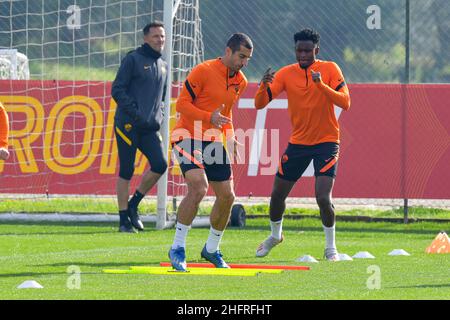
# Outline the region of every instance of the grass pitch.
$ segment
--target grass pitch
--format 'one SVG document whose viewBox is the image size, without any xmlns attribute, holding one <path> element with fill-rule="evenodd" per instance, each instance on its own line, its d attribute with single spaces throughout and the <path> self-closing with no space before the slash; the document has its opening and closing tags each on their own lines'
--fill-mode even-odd
<svg viewBox="0 0 450 320">
<path fill-rule="evenodd" d="M 113 197 L 106 198 L 86 197 L 79 197 L 77 198 L 53 198 L 45 199 L 41 198 L 33 199 L 0 199 L 0 213 L 55 213 L 100 214 L 112 214 L 117 215 L 117 200 Z M 364 216 L 376 218 L 398 218 L 402 219 L 404 215 L 403 208 L 384 209 L 368 208 L 346 209 L 336 209 L 337 216 Z M 450 209 L 446 208 L 434 208 L 415 206 L 409 208 L 409 218 L 414 219 L 450 219 Z M 268 217 L 269 207 L 268 203 L 260 204 L 247 204 L 243 203 L 247 215 L 256 215 L 264 217 Z M 319 212 L 318 208 L 311 209 L 300 206 L 293 207 L 287 206 L 285 213 L 286 215 L 299 216 L 319 216 Z M 144 215 L 149 213 L 154 214 L 157 210 L 157 204 L 155 200 L 144 199 L 139 206 L 140 214 Z M 199 210 L 199 215 L 210 215 L 212 204 L 201 204 Z M 169 213 L 172 209 L 171 205 L 168 205 Z"/>
<path fill-rule="evenodd" d="M 172 276 L 139 274 L 103 274 L 102 269 L 127 269 L 132 266 L 159 265 L 159 261 L 168 261 L 167 252 L 172 242 L 174 230 L 155 231 L 149 224 L 146 231 L 136 234 L 118 234 L 116 224 L 102 223 L 80 223 L 73 225 L 62 223 L 4 223 L 0 225 L 0 299 L 156 299 L 205 300 L 216 299 L 254 300 L 349 299 L 448 299 L 450 295 L 450 255 L 427 255 L 424 251 L 440 230 L 449 231 L 450 223 L 416 223 L 407 225 L 390 223 L 339 222 L 337 226 L 337 244 L 340 252 L 352 255 L 359 251 L 368 251 L 374 255 L 375 259 L 347 261 L 333 263 L 321 260 L 317 263 L 301 264 L 312 266 L 310 271 L 285 271 L 280 274 L 260 274 L 254 277 L 197 276 Z M 269 233 L 268 221 L 264 219 L 247 220 L 247 227 L 243 229 L 228 228 L 225 233 L 221 247 L 225 260 L 230 263 L 260 263 L 286 265 L 296 265 L 295 258 L 308 254 L 320 260 L 323 254 L 324 238 L 320 220 L 310 219 L 284 221 L 285 241 L 271 252 L 267 258 L 255 259 L 255 248 Z M 187 257 L 189 262 L 204 262 L 200 258 L 200 252 L 209 232 L 208 228 L 194 228 L 189 232 L 187 244 Z M 37 280 L 44 289 L 16 289 L 24 280 Z M 400 248 L 405 249 L 411 256 L 388 256 L 389 251 Z M 76 266 L 81 272 L 78 282 L 70 266 Z M 380 289 L 372 288 L 378 280 Z M 375 279 L 376 275 L 373 270 L 379 270 L 379 278 Z M 79 290 L 73 285 L 79 282 Z"/>
</svg>

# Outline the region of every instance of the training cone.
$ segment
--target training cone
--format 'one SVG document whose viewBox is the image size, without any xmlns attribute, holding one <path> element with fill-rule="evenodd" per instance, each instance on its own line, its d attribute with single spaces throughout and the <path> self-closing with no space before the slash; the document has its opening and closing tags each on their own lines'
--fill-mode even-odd
<svg viewBox="0 0 450 320">
<path fill-rule="evenodd" d="M 37 282 L 33 280 L 29 280 L 24 282 L 17 287 L 19 289 L 29 289 L 27 288 L 40 289 L 44 287 Z"/>
<path fill-rule="evenodd" d="M 395 249 L 391 251 L 388 255 L 393 256 L 410 256 L 410 254 L 409 253 L 402 249 Z"/>
<path fill-rule="evenodd" d="M 353 258 L 362 259 L 374 259 L 375 257 L 373 255 L 366 251 L 362 251 L 357 253 L 353 256 Z"/>
<path fill-rule="evenodd" d="M 313 257 L 309 255 L 307 255 L 300 257 L 297 259 L 296 258 L 296 262 L 306 262 L 317 263 L 318 261 Z"/>
<path fill-rule="evenodd" d="M 439 254 L 446 253 L 450 253 L 450 240 L 448 236 L 445 232 L 440 232 L 433 241 L 430 246 L 426 249 L 426 253 L 441 253 Z"/>
</svg>

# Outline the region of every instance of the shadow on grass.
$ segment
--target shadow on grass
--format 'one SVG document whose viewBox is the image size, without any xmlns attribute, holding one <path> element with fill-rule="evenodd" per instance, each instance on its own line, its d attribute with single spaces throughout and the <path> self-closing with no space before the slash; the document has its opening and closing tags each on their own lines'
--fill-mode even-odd
<svg viewBox="0 0 450 320">
<path fill-rule="evenodd" d="M 0 274 L 0 278 L 13 277 L 35 277 L 49 275 L 49 276 L 54 275 L 60 275 L 65 274 L 67 275 L 69 273 L 63 272 L 24 272 L 20 273 L 12 273 Z"/>
<path fill-rule="evenodd" d="M 81 226 L 86 227 L 118 227 L 119 221 L 118 219 L 116 223 L 110 221 L 104 222 L 95 222 L 73 221 L 4 221 L 0 222 L 0 226 L 9 226 L 7 225 L 16 226 L 50 226 L 73 227 L 77 227 Z M 152 222 L 147 225 L 152 226 Z"/>
<path fill-rule="evenodd" d="M 395 289 L 400 289 L 421 288 L 450 288 L 450 283 L 446 284 L 428 284 L 412 286 L 406 286 L 390 287 L 386 287 L 384 288 Z"/>
<path fill-rule="evenodd" d="M 43 276 L 55 276 L 59 275 L 70 276 L 74 273 L 60 272 L 24 272 L 22 273 L 18 273 L 0 274 L 0 279 L 3 278 L 13 277 L 11 278 L 24 277 L 35 278 Z M 100 270 L 96 272 L 92 271 L 88 272 L 81 272 L 81 275 L 100 275 L 107 274 L 102 272 L 102 270 Z"/>
<path fill-rule="evenodd" d="M 61 231 L 63 232 L 29 232 L 19 233 L 15 232 L 5 233 L 0 233 L 0 236 L 22 236 L 26 237 L 33 236 L 57 235 L 87 235 L 104 234 L 108 234 L 117 233 L 117 231 L 95 231 L 89 232 L 83 231 L 77 232 L 79 231 L 73 232 L 65 232 Z"/>
<path fill-rule="evenodd" d="M 45 264 L 33 265 L 33 267 L 68 267 L 72 265 L 80 267 L 80 268 L 84 266 L 87 267 L 110 268 L 120 267 L 143 266 L 159 266 L 160 261 L 146 261 L 144 262 L 111 262 L 97 263 L 79 262 L 61 263 Z"/>
<path fill-rule="evenodd" d="M 435 236 L 442 228 L 431 227 L 428 229 L 423 229 L 409 230 L 405 228 L 399 229 L 392 229 L 380 227 L 381 228 L 368 227 L 370 228 L 365 227 L 361 228 L 355 227 L 340 227 L 338 222 L 336 228 L 336 232 L 339 233 L 343 232 L 350 233 L 357 233 L 361 234 L 368 233 L 393 234 L 410 234 L 431 235 Z M 323 232 L 323 228 L 319 221 L 318 227 L 304 226 L 287 226 L 283 225 L 283 231 L 312 232 Z M 266 231 L 270 234 L 270 227 L 268 222 L 266 226 L 247 226 L 242 230 Z M 232 229 L 238 230 L 241 228 L 229 228 Z"/>
<path fill-rule="evenodd" d="M 92 263 L 80 262 L 62 263 L 46 264 L 34 265 L 31 267 L 64 267 L 64 269 L 70 266 L 75 266 L 80 267 L 81 271 L 81 275 L 85 275 L 92 274 L 90 275 L 106 274 L 101 271 L 104 269 L 111 269 L 120 268 L 126 270 L 133 266 L 159 266 L 159 261 L 152 261 L 148 262 L 142 262 L 138 263 L 134 262 L 110 263 Z M 0 273 L 0 278 L 15 277 L 37 277 L 44 276 L 61 275 L 65 275 L 69 276 L 74 273 L 67 272 L 65 269 L 64 271 L 42 272 L 31 272 L 9 273 Z M 82 267 L 98 268 L 97 271 L 90 270 L 86 272 L 83 271 Z"/>
<path fill-rule="evenodd" d="M 42 235 L 78 235 L 101 234 L 113 234 L 115 233 L 120 234 L 118 231 L 118 223 L 104 222 L 67 222 L 57 221 L 53 222 L 47 221 L 29 221 L 25 222 L 21 221 L 0 222 L 0 228 L 7 226 L 13 227 L 18 226 L 17 230 L 12 230 L 9 232 L 1 232 L 0 236 L 6 236 L 10 235 L 19 236 Z M 154 223 L 148 223 L 144 226 L 147 228 L 143 231 L 139 231 L 139 233 L 148 233 L 157 231 Z M 19 228 L 24 226 L 31 227 L 36 226 L 49 231 L 50 232 L 28 231 Z M 85 227 L 98 228 L 101 230 L 84 231 L 80 229 Z M 58 231 L 51 231 L 52 227 L 62 227 L 65 229 Z M 131 233 L 121 233 L 124 234 L 133 234 Z M 22 232 L 17 232 L 19 230 Z"/>
</svg>

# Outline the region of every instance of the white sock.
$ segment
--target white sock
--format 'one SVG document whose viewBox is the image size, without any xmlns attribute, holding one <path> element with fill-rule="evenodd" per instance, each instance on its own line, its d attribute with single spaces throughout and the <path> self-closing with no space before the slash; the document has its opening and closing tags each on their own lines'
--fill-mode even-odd
<svg viewBox="0 0 450 320">
<path fill-rule="evenodd" d="M 283 219 L 282 219 L 278 221 L 270 221 L 271 229 L 272 233 L 272 237 L 279 240 L 282 238 L 282 225 Z"/>
<path fill-rule="evenodd" d="M 215 228 L 210 227 L 210 231 L 207 242 L 206 243 L 206 249 L 209 253 L 213 253 L 219 250 L 219 246 L 221 239 L 223 235 L 223 231 L 219 231 L 214 229 Z"/>
<path fill-rule="evenodd" d="M 185 247 L 186 245 L 186 239 L 188 232 L 191 227 L 190 225 L 184 225 L 178 222 L 177 222 L 176 226 L 176 230 L 173 244 L 172 245 L 172 249 L 176 249 L 178 247 Z"/>
<path fill-rule="evenodd" d="M 325 231 L 326 245 L 326 249 L 336 249 L 335 238 L 335 225 L 334 225 L 331 227 L 327 227 L 323 225 L 324 233 Z"/>
</svg>

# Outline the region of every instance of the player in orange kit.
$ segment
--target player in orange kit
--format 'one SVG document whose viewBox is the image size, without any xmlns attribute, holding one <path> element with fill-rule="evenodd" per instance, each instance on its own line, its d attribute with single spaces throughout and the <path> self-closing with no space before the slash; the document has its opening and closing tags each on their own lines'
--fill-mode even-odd
<svg viewBox="0 0 450 320">
<path fill-rule="evenodd" d="M 316 56 L 319 52 L 319 34 L 311 29 L 304 29 L 294 35 L 296 58 L 298 62 L 281 68 L 276 74 L 269 69 L 263 76 L 261 83 L 255 97 L 255 108 L 262 109 L 282 92 L 286 90 L 288 101 L 288 113 L 293 127 L 288 146 L 280 160 L 278 171 L 275 178 L 270 203 L 270 211 L 271 235 L 258 246 L 256 253 L 256 257 L 265 257 L 272 248 L 283 241 L 282 228 L 282 221 L 285 208 L 285 200 L 295 184 L 313 160 L 315 173 L 315 192 L 325 233 L 326 243 L 324 256 L 327 260 L 338 261 L 339 257 L 335 242 L 335 218 L 334 207 L 331 200 L 331 196 L 336 174 L 340 142 L 339 127 L 334 110 L 334 105 L 348 111 L 350 105 L 350 96 L 342 73 L 336 62 L 317 60 Z"/>
<path fill-rule="evenodd" d="M 9 157 L 8 144 L 9 127 L 8 116 L 4 107 L 0 102 L 0 160 L 5 160 Z"/>
<path fill-rule="evenodd" d="M 231 109 L 246 87 L 248 82 L 241 70 L 248 62 L 252 54 L 253 46 L 251 40 L 246 34 L 236 33 L 228 40 L 224 55 L 219 58 L 206 61 L 196 66 L 189 74 L 177 102 L 176 109 L 180 113 L 180 117 L 171 135 L 172 145 L 184 176 L 188 190 L 178 209 L 176 231 L 173 244 L 169 252 L 169 257 L 173 268 L 179 271 L 186 271 L 186 261 L 185 250 L 187 233 L 197 213 L 200 202 L 206 194 L 210 185 L 217 196 L 210 215 L 211 228 L 208 239 L 201 253 L 202 257 L 212 263 L 218 268 L 228 268 L 219 249 L 219 244 L 229 219 L 233 202 L 235 197 L 233 187 L 232 174 L 229 156 L 225 150 L 222 142 L 222 133 L 227 137 L 227 147 L 230 146 L 236 157 L 236 142 L 233 129 Z"/>
</svg>

